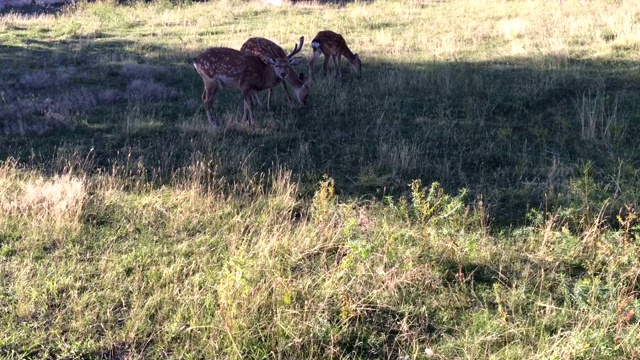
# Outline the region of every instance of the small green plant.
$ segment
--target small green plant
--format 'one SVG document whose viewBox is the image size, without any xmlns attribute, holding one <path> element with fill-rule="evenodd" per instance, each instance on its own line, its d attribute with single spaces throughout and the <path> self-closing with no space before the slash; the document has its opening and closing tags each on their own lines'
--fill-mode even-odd
<svg viewBox="0 0 640 360">
<path fill-rule="evenodd" d="M 616 217 L 619 224 L 622 235 L 625 240 L 630 241 L 636 240 L 638 235 L 640 231 L 640 218 L 634 207 L 627 205 L 625 207 L 624 215 L 619 213 Z"/>
<path fill-rule="evenodd" d="M 423 223 L 429 222 L 432 218 L 436 218 L 444 220 L 455 214 L 460 214 L 464 209 L 464 205 L 463 201 L 466 191 L 462 191 L 462 193 L 455 197 L 446 194 L 438 182 L 433 182 L 428 190 L 422 187 L 421 180 L 417 179 L 412 181 L 410 185 L 412 196 L 412 212 L 414 217 L 418 220 Z"/>
<path fill-rule="evenodd" d="M 335 181 L 329 175 L 325 174 L 319 184 L 319 189 L 315 192 L 312 203 L 312 209 L 314 217 L 323 218 L 330 210 L 334 206 L 336 202 L 335 185 Z"/>
<path fill-rule="evenodd" d="M 592 228 L 594 226 L 599 227 L 602 219 L 603 212 L 609 204 L 609 195 L 597 181 L 593 177 L 593 163 L 587 160 L 581 167 L 581 177 L 570 180 L 567 191 L 566 204 L 557 212 L 566 224 L 572 228 L 582 232 Z"/>
</svg>

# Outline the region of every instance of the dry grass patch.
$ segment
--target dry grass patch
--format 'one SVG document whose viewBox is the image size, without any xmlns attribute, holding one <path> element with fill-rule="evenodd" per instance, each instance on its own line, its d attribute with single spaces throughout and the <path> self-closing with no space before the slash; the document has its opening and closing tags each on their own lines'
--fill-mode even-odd
<svg viewBox="0 0 640 360">
<path fill-rule="evenodd" d="M 45 229 L 75 231 L 79 228 L 81 215 L 87 199 L 86 181 L 82 178 L 68 174 L 59 175 L 48 178 L 31 171 L 21 169 L 12 161 L 6 161 L 0 167 L 0 209 L 3 213 L 3 220 L 10 222 L 15 218 L 27 220 L 30 230 L 41 228 Z"/>
</svg>

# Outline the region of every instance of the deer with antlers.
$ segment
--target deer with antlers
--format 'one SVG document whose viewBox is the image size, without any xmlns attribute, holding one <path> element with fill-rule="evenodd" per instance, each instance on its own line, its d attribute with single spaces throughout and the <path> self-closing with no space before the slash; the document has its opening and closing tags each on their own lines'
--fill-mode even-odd
<svg viewBox="0 0 640 360">
<path fill-rule="evenodd" d="M 271 48 L 267 49 L 263 41 L 258 41 L 258 45 L 269 54 L 262 59 L 258 56 L 246 54 L 233 48 L 217 47 L 210 48 L 196 56 L 193 60 L 193 66 L 204 81 L 204 91 L 202 95 L 202 100 L 210 123 L 215 126 L 219 125 L 213 109 L 213 99 L 218 90 L 223 87 L 237 89 L 243 93 L 244 100 L 243 121 L 248 120 L 252 127 L 254 122 L 252 96 L 260 91 L 273 88 L 287 76 L 291 67 L 300 63 L 301 58 L 290 58 L 286 56 L 278 56 Z"/>
<path fill-rule="evenodd" d="M 313 54 L 309 64 L 309 73 L 311 76 L 311 70 L 315 62 L 322 53 L 325 56 L 323 66 L 324 73 L 327 74 L 327 65 L 331 57 L 334 67 L 334 75 L 339 76 L 341 75 L 341 58 L 343 56 L 349 60 L 352 68 L 355 73 L 359 75 L 361 74 L 361 60 L 357 53 L 353 53 L 349 48 L 341 35 L 328 30 L 318 32 L 312 41 L 311 46 L 313 50 Z"/>
<path fill-rule="evenodd" d="M 274 56 L 280 58 L 288 58 L 293 61 L 293 56 L 299 53 L 302 49 L 305 37 L 301 36 L 298 44 L 296 44 L 293 51 L 288 56 L 283 49 L 272 41 L 264 38 L 257 37 L 253 37 L 247 40 L 241 47 L 241 51 L 247 54 L 258 56 L 266 63 L 268 63 L 268 58 Z M 286 81 L 290 83 L 294 89 L 297 101 L 304 106 L 309 94 L 308 77 L 306 80 L 303 73 L 296 75 L 295 71 L 290 67 L 283 82 L 278 79 L 284 88 L 290 102 L 294 101 L 293 100 L 286 85 Z M 272 89 L 268 88 L 267 109 L 270 105 Z M 266 47 L 270 50 L 268 51 L 264 48 Z"/>
</svg>

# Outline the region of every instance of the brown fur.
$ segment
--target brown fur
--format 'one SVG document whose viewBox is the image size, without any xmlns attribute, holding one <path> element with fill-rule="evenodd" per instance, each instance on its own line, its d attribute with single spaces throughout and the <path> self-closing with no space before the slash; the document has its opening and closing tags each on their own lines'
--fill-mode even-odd
<svg viewBox="0 0 640 360">
<path fill-rule="evenodd" d="M 266 62 L 268 57 L 275 55 L 279 57 L 286 57 L 293 61 L 299 58 L 291 58 L 300 51 L 304 42 L 304 37 L 301 37 L 299 47 L 298 44 L 288 56 L 282 48 L 270 40 L 264 38 L 252 37 L 245 42 L 241 47 L 241 51 L 247 54 L 258 56 Z M 295 91 L 297 100 L 301 105 L 305 105 L 309 92 L 308 81 L 304 79 L 304 75 L 301 73 L 299 78 L 296 74 L 294 70 L 290 67 L 284 79 L 292 85 Z M 292 99 L 285 82 L 281 82 L 290 101 L 292 101 Z M 272 89 L 270 87 L 267 102 L 267 108 L 270 104 L 271 94 Z M 259 45 L 262 43 L 264 48 Z"/>
<path fill-rule="evenodd" d="M 334 68 L 334 75 L 339 76 L 341 75 L 341 58 L 343 56 L 349 60 L 354 71 L 359 75 L 361 74 L 361 61 L 358 55 L 352 52 L 347 45 L 345 40 L 341 35 L 329 30 L 319 31 L 312 41 L 313 55 L 309 63 L 309 74 L 311 74 L 312 66 L 321 54 L 325 56 L 323 64 L 323 69 L 326 76 L 327 70 L 327 66 L 330 59 L 333 60 Z"/>
<path fill-rule="evenodd" d="M 222 87 L 238 89 L 243 93 L 244 99 L 243 120 L 248 120 L 253 126 L 254 120 L 252 95 L 260 91 L 272 88 L 280 82 L 286 75 L 290 66 L 290 60 L 286 57 L 269 57 L 264 60 L 254 55 L 249 55 L 234 49 L 219 47 L 215 47 L 206 50 L 194 58 L 193 63 L 196 70 L 203 80 L 204 84 L 204 91 L 202 95 L 202 100 L 209 120 L 212 125 L 219 125 L 213 109 L 213 99 L 218 90 Z"/>
</svg>

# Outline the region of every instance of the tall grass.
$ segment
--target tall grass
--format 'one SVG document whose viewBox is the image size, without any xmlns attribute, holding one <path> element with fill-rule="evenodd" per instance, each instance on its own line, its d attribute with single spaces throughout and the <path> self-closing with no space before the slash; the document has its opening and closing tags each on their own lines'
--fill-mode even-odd
<svg viewBox="0 0 640 360">
<path fill-rule="evenodd" d="M 12 162 L 2 166 L 3 188 L 56 188 L 58 194 L 43 202 L 26 190 L 20 193 L 22 212 L 3 211 L 2 228 L 4 335 L 0 347 L 5 356 L 18 357 L 219 357 L 376 357 L 399 356 L 423 358 L 432 353 L 437 357 L 573 357 L 632 356 L 637 345 L 637 245 L 632 231 L 638 218 L 632 213 L 620 217 L 621 230 L 608 229 L 599 218 L 579 233 L 570 233 L 560 215 L 532 215 L 531 224 L 516 231 L 494 235 L 487 233 L 482 202 L 472 202 L 463 195 L 446 195 L 437 183 L 426 190 L 418 180 L 410 186 L 411 198 L 361 203 L 337 197 L 332 178 L 323 179 L 311 202 L 301 202 L 291 172 L 278 166 L 273 173 L 230 186 L 210 174 L 210 167 L 198 162 L 175 176 L 175 187 L 127 189 L 120 176 L 107 174 L 73 181 L 73 174 L 47 180 L 35 173 L 25 174 Z M 3 196 L 2 209 L 10 209 L 16 202 Z"/>
</svg>

